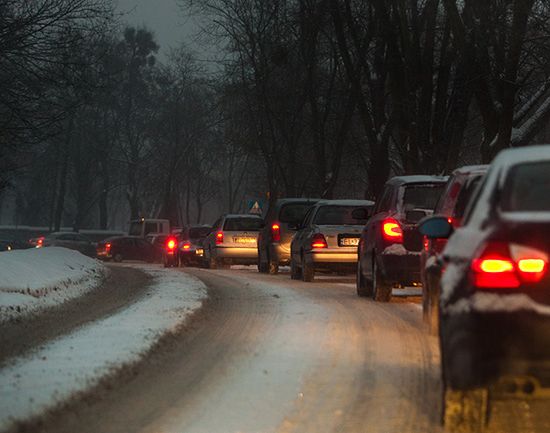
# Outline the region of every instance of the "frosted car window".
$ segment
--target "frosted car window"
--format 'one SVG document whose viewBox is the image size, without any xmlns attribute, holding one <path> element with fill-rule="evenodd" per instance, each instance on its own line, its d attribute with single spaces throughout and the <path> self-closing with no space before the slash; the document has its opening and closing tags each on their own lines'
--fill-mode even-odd
<svg viewBox="0 0 550 433">
<path fill-rule="evenodd" d="M 545 212 L 550 211 L 550 202 L 549 198 L 550 186 L 550 160 L 540 162 L 516 165 L 509 170 L 501 198 L 501 206 L 502 210 L 512 212 Z"/>
<path fill-rule="evenodd" d="M 224 230 L 229 231 L 257 231 L 261 229 L 263 224 L 263 220 L 259 218 L 230 218 L 226 220 L 224 226 Z"/>
<path fill-rule="evenodd" d="M 445 186 L 442 182 L 437 184 L 420 184 L 406 185 L 403 200 L 403 204 L 402 206 L 405 211 L 416 209 L 434 210 L 440 196 Z"/>
<path fill-rule="evenodd" d="M 352 217 L 352 211 L 360 207 L 354 206 L 321 206 L 317 212 L 314 219 L 314 224 L 321 225 L 364 225 L 367 220 L 358 220 Z"/>
<path fill-rule="evenodd" d="M 282 207 L 279 213 L 279 221 L 285 223 L 298 223 L 302 221 L 308 210 L 311 206 L 311 203 L 293 203 L 291 204 L 287 204 Z"/>
</svg>

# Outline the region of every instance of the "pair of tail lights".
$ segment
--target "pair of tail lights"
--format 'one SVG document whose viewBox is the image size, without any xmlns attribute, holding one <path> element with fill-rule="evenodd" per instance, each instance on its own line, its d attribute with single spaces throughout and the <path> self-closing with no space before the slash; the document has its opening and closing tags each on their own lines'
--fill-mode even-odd
<svg viewBox="0 0 550 433">
<path fill-rule="evenodd" d="M 549 256 L 544 252 L 530 247 L 502 242 L 494 241 L 486 244 L 482 249 L 480 254 L 472 261 L 471 268 L 474 286 L 481 289 L 512 289 L 519 288 L 522 284 L 537 283 L 541 281 L 547 273 Z"/>
</svg>

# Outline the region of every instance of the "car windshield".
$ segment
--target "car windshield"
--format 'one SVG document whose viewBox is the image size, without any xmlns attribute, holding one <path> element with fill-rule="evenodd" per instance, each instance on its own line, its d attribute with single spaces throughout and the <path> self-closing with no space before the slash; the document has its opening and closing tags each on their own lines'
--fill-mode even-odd
<svg viewBox="0 0 550 433">
<path fill-rule="evenodd" d="M 445 186 L 445 183 L 434 183 L 432 184 L 418 184 L 406 185 L 404 193 L 402 206 L 404 211 L 416 209 L 432 210 L 434 209 Z"/>
<path fill-rule="evenodd" d="M 541 162 L 515 165 L 509 172 L 502 192 L 501 205 L 502 210 L 512 212 L 546 212 L 550 211 L 550 201 L 547 196 L 550 190 L 550 161 L 543 161 Z"/>
<path fill-rule="evenodd" d="M 264 221 L 260 218 L 248 218 L 244 217 L 242 218 L 230 218 L 226 219 L 224 226 L 224 230 L 231 231 L 259 231 L 262 227 Z"/>
<path fill-rule="evenodd" d="M 298 223 L 302 221 L 305 215 L 308 210 L 312 205 L 312 203 L 291 203 L 282 206 L 279 215 L 279 221 L 283 223 Z"/>
<path fill-rule="evenodd" d="M 204 238 L 210 233 L 211 229 L 210 227 L 197 227 L 195 228 L 190 228 L 189 231 L 189 239 L 197 239 Z"/>
<path fill-rule="evenodd" d="M 317 225 L 364 225 L 367 220 L 359 220 L 352 217 L 352 212 L 361 207 L 355 206 L 343 206 L 329 205 L 327 206 L 321 206 L 316 214 L 313 222 Z"/>
</svg>

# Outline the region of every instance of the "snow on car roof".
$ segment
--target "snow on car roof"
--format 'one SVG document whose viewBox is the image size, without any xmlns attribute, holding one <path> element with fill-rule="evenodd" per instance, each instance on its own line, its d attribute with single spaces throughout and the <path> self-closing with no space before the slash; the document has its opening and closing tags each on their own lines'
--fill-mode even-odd
<svg viewBox="0 0 550 433">
<path fill-rule="evenodd" d="M 387 184 L 395 185 L 399 185 L 411 183 L 444 183 L 448 181 L 448 176 L 423 175 L 410 175 L 406 176 L 396 176 L 389 179 L 386 183 Z"/>
<path fill-rule="evenodd" d="M 538 161 L 543 160 L 550 159 L 550 144 L 540 144 L 542 145 L 537 145 L 506 149 L 501 151 L 495 158 L 492 164 L 493 166 L 508 167 L 521 163 Z"/>
<path fill-rule="evenodd" d="M 489 165 L 468 165 L 470 166 L 465 166 L 457 168 L 453 172 L 454 175 L 459 174 L 469 174 L 478 173 L 482 174 L 487 172 Z"/>
<path fill-rule="evenodd" d="M 316 203 L 318 206 L 322 205 L 345 206 L 372 206 L 375 204 L 373 201 L 367 200 L 344 199 L 339 199 L 337 200 L 322 200 Z"/>
</svg>

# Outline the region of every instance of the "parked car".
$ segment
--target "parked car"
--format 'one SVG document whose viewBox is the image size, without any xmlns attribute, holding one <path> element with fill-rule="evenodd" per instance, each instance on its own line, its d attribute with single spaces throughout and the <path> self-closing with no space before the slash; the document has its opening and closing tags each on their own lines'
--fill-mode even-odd
<svg viewBox="0 0 550 433">
<path fill-rule="evenodd" d="M 390 179 L 386 184 L 380 199 L 377 203 L 372 216 L 364 228 L 359 242 L 356 286 L 358 296 L 371 296 L 377 301 L 387 302 L 391 299 L 392 287 L 420 286 L 420 253 L 422 249 L 422 237 L 417 229 L 417 223 L 427 215 L 431 215 L 447 181 L 447 177 L 423 176 L 402 176 Z"/>
<path fill-rule="evenodd" d="M 108 261 L 113 260 L 116 262 L 121 262 L 125 260 L 138 260 L 150 262 L 154 261 L 157 255 L 155 247 L 149 242 L 142 238 L 129 236 L 123 236 L 119 237 L 112 237 L 98 243 L 97 250 L 97 258 Z"/>
<path fill-rule="evenodd" d="M 203 263 L 204 250 L 203 245 L 206 238 L 212 230 L 212 226 L 208 225 L 191 225 L 183 228 L 182 229 L 179 235 L 179 239 L 177 257 L 178 265 L 181 266 L 199 265 Z"/>
<path fill-rule="evenodd" d="M 327 270 L 339 272 L 354 271 L 357 263 L 357 246 L 361 231 L 375 203 L 367 200 L 325 200 L 318 202 L 308 210 L 302 222 L 291 243 L 291 278 L 309 282 L 314 280 L 316 270 Z"/>
<path fill-rule="evenodd" d="M 264 222 L 264 227 L 260 232 L 258 240 L 258 268 L 259 272 L 274 274 L 279 272 L 279 265 L 290 265 L 290 244 L 299 224 L 300 224 L 309 208 L 316 203 L 319 199 L 295 198 L 278 199 L 273 206 L 269 208 L 265 215 Z"/>
<path fill-rule="evenodd" d="M 487 171 L 488 165 L 479 165 L 477 166 L 468 166 L 456 169 L 452 174 L 434 210 L 434 215 L 446 216 L 454 228 L 461 227 L 462 219 L 467 205 L 476 188 Z M 446 244 L 446 239 L 438 239 L 434 240 L 424 237 L 424 248 L 421 255 L 421 278 L 423 294 L 423 314 L 424 320 L 428 325 L 431 333 L 437 334 L 438 326 L 439 282 L 442 270 L 442 263 L 439 257 Z"/>
<path fill-rule="evenodd" d="M 443 252 L 445 271 L 441 280 L 440 319 L 440 339 L 444 393 L 444 420 L 450 431 L 466 431 L 463 426 L 484 425 L 490 412 L 491 398 L 522 397 L 536 397 L 550 391 L 550 275 L 548 268 L 550 249 L 550 145 L 517 148 L 503 151 L 496 157 L 466 211 L 463 225 L 455 230 L 446 217 L 435 216 L 422 222 L 420 230 L 431 239 L 447 239 L 452 234 Z"/>
<path fill-rule="evenodd" d="M 25 249 L 32 248 L 32 245 L 28 242 L 18 240 L 10 239 L 0 239 L 0 252 L 3 251 L 10 251 L 18 249 Z"/>
<path fill-rule="evenodd" d="M 40 241 L 39 240 L 36 246 L 40 247 L 56 246 L 76 250 L 87 256 L 92 257 L 96 257 L 96 246 L 86 237 L 76 232 L 55 232 L 49 234 Z"/>
<path fill-rule="evenodd" d="M 232 264 L 243 264 L 248 265 L 257 264 L 257 242 L 258 234 L 263 226 L 263 220 L 259 215 L 241 214 L 228 214 L 222 216 L 213 224 L 213 228 L 211 232 L 206 238 L 204 242 L 204 262 L 206 266 L 212 269 L 222 266 L 228 266 Z"/>
</svg>

